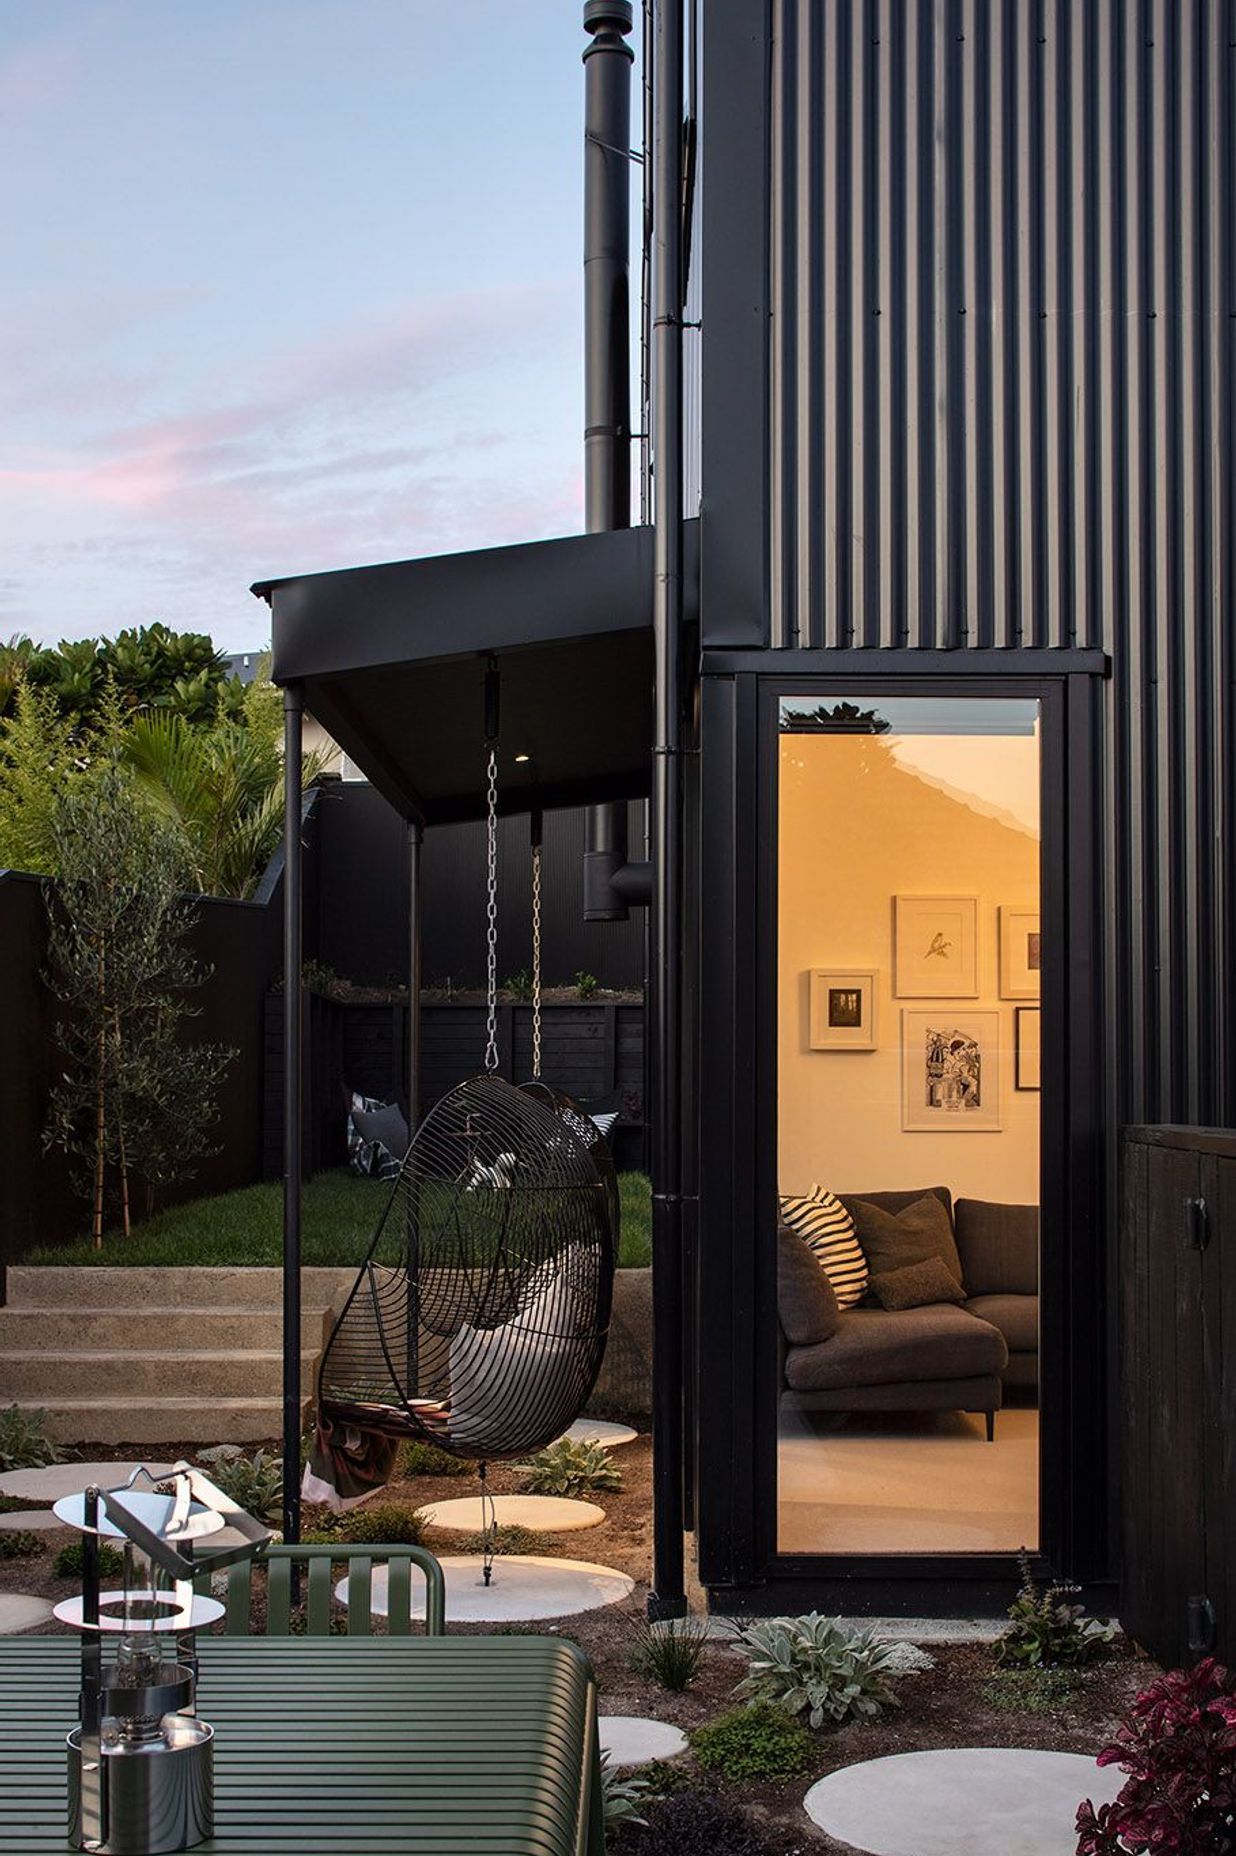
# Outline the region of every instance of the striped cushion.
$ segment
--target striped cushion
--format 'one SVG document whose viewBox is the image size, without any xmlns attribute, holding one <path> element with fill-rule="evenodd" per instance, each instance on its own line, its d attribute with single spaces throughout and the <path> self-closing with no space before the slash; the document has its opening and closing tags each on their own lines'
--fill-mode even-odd
<svg viewBox="0 0 1236 1856">
<path fill-rule="evenodd" d="M 814 1184 L 806 1195 L 780 1197 L 781 1220 L 805 1240 L 827 1276 L 840 1309 L 852 1307 L 862 1300 L 868 1288 L 868 1264 L 856 1236 L 854 1223 L 849 1213 L 833 1194 Z"/>
</svg>

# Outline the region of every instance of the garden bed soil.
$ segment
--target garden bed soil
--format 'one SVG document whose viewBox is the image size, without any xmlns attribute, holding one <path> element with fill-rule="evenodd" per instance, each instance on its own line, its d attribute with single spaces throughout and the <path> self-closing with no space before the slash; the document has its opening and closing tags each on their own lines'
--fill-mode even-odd
<svg viewBox="0 0 1236 1856">
<path fill-rule="evenodd" d="M 1157 1666 L 1121 1641 L 1117 1650 L 1082 1676 L 1078 1691 L 1047 1714 L 994 1707 L 982 1692 L 997 1672 L 990 1645 L 971 1641 L 929 1645 L 937 1667 L 896 1681 L 901 1706 L 876 1720 L 813 1733 L 811 1761 L 801 1775 L 787 1782 L 733 1786 L 713 1774 L 694 1774 L 689 1754 L 683 1763 L 688 1781 L 747 1810 L 768 1842 L 770 1856 L 853 1856 L 852 1847 L 829 1837 L 808 1821 L 801 1804 L 810 1784 L 840 1766 L 899 1753 L 941 1748 L 1012 1746 L 1095 1755 L 1110 1739 L 1133 1698 L 1157 1673 Z M 588 1496 L 606 1509 L 606 1522 L 586 1531 L 538 1536 L 535 1551 L 546 1556 L 587 1559 L 624 1571 L 637 1582 L 628 1602 L 553 1624 L 505 1627 L 560 1635 L 576 1641 L 590 1657 L 599 1679 L 601 1713 L 652 1716 L 691 1731 L 731 1706 L 745 1660 L 729 1641 L 718 1638 L 707 1645 L 697 1677 L 685 1694 L 669 1693 L 632 1666 L 644 1611 L 651 1554 L 651 1450 L 647 1436 L 613 1453 L 624 1479 L 621 1490 Z M 0 1588 L 58 1600 L 74 1588 L 50 1572 L 54 1555 L 73 1535 L 51 1533 L 37 1558 L 0 1561 Z M 392 1484 L 381 1498 L 412 1507 L 477 1491 L 475 1477 L 423 1476 Z M 494 1466 L 488 1473 L 494 1495 L 520 1490 L 524 1477 L 510 1466 Z M 465 1550 L 466 1536 L 434 1530 L 427 1543 L 443 1554 Z M 82 1445 L 81 1456 L 142 1458 L 141 1447 L 94 1450 Z M 160 1451 L 165 1461 L 195 1454 L 196 1445 Z M 461 1633 L 484 1634 L 487 1626 L 456 1626 Z M 314 1525 L 314 1510 L 305 1511 L 305 1527 Z"/>
</svg>

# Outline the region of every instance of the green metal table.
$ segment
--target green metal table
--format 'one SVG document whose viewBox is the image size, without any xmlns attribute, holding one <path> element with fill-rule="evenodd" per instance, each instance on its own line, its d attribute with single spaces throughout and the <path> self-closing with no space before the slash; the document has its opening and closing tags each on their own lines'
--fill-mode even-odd
<svg viewBox="0 0 1236 1856">
<path fill-rule="evenodd" d="M 586 1659 L 575 1645 L 546 1637 L 416 1638 L 209 1638 L 200 1640 L 200 1712 L 215 1728 L 215 1837 L 198 1849 L 223 1856 L 448 1856 L 455 1851 L 475 1856 L 604 1856 L 594 1679 Z M 79 1650 L 76 1637 L 0 1637 L 0 1850 L 7 1856 L 42 1856 L 66 1848 L 65 1733 L 76 1724 Z"/>
</svg>

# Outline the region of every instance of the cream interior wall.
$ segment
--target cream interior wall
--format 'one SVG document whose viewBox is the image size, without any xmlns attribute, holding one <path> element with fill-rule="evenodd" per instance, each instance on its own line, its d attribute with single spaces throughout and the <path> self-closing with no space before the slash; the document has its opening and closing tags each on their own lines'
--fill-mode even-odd
<svg viewBox="0 0 1236 1856">
<path fill-rule="evenodd" d="M 886 737 L 802 734 L 782 738 L 780 763 L 779 924 L 779 1163 L 781 1192 L 805 1190 L 813 1181 L 842 1192 L 948 1184 L 956 1195 L 1022 1203 L 1038 1202 L 1039 1094 L 1014 1089 L 1014 1002 L 999 998 L 998 907 L 1038 905 L 1039 845 L 1031 823 L 1037 816 L 1038 746 L 1031 737 L 997 737 L 979 747 L 973 737 L 958 741 L 952 769 L 944 737 L 931 737 L 930 769 L 914 767 L 915 741 L 906 740 L 904 761 Z M 999 1010 L 1001 1131 L 943 1133 L 901 1131 L 901 1010 L 934 1007 L 935 1001 L 894 997 L 894 896 L 899 895 L 977 895 L 979 903 L 979 996 L 956 1003 L 962 1009 Z M 808 1043 L 808 972 L 812 967 L 877 968 L 879 1049 L 871 1052 L 813 1052 Z"/>
</svg>

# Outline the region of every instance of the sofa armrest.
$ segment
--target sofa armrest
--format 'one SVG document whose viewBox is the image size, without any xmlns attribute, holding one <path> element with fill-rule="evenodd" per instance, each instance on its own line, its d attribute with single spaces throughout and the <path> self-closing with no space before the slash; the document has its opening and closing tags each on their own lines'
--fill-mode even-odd
<svg viewBox="0 0 1236 1856">
<path fill-rule="evenodd" d="M 1016 1205 L 959 1198 L 955 1208 L 955 1232 L 968 1297 L 1005 1294 L 1036 1295 L 1038 1291 L 1039 1208 L 1034 1205 Z"/>
</svg>

